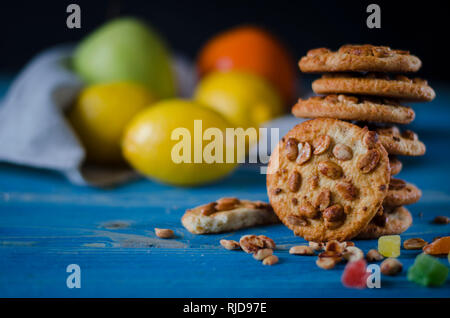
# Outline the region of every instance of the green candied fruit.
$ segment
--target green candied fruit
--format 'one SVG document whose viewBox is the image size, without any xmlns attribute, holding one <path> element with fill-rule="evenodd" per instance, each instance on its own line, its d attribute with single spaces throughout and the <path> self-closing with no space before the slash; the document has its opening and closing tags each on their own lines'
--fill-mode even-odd
<svg viewBox="0 0 450 318">
<path fill-rule="evenodd" d="M 447 266 L 443 265 L 438 259 L 429 255 L 422 253 L 416 257 L 414 264 L 408 269 L 407 276 L 408 280 L 424 286 L 439 286 L 445 283 L 448 275 L 449 270 Z"/>
</svg>

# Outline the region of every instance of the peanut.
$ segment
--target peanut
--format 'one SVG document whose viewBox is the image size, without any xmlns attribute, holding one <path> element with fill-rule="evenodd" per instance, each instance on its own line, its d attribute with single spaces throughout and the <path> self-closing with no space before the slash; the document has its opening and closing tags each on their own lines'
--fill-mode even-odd
<svg viewBox="0 0 450 318">
<path fill-rule="evenodd" d="M 289 252 L 290 254 L 299 255 L 314 255 L 315 253 L 313 249 L 309 246 L 294 246 L 290 248 Z"/>
<path fill-rule="evenodd" d="M 296 192 L 299 190 L 301 183 L 301 176 L 299 172 L 295 171 L 290 175 L 290 176 L 288 180 L 288 186 L 290 191 L 292 192 Z"/>
<path fill-rule="evenodd" d="M 279 260 L 277 256 L 275 255 L 271 255 L 267 257 L 262 261 L 263 265 L 273 265 L 277 263 L 278 263 Z"/>
<path fill-rule="evenodd" d="M 323 161 L 318 163 L 318 169 L 321 173 L 329 178 L 333 179 L 337 179 L 341 177 L 343 173 L 341 167 L 335 163 L 331 161 Z"/>
<path fill-rule="evenodd" d="M 331 142 L 331 138 L 327 135 L 323 135 L 314 139 L 313 144 L 314 151 L 313 154 L 318 155 L 324 153 L 329 147 Z"/>
<path fill-rule="evenodd" d="M 343 144 L 336 144 L 333 149 L 333 154 L 337 159 L 345 161 L 348 160 L 352 159 L 353 155 L 352 149 L 349 147 Z"/>
<path fill-rule="evenodd" d="M 362 156 L 357 165 L 361 172 L 365 174 L 369 173 L 374 170 L 377 166 L 380 160 L 381 156 L 377 149 L 370 149 L 372 150 L 368 150 L 366 154 Z"/>
<path fill-rule="evenodd" d="M 273 250 L 269 248 L 263 248 L 265 249 L 260 249 L 256 251 L 253 255 L 253 258 L 257 260 L 263 260 L 268 257 L 272 255 L 273 254 Z"/>
<path fill-rule="evenodd" d="M 364 254 L 362 250 L 354 246 L 347 246 L 343 253 L 343 258 L 349 262 L 357 261 L 364 258 Z"/>
<path fill-rule="evenodd" d="M 410 238 L 412 239 L 405 240 L 403 244 L 403 247 L 408 250 L 420 250 L 425 246 L 427 245 L 427 242 L 420 238 Z"/>
<path fill-rule="evenodd" d="M 385 275 L 393 276 L 401 272 L 403 267 L 401 262 L 394 258 L 388 258 L 382 262 L 380 266 L 381 273 Z"/>
<path fill-rule="evenodd" d="M 298 143 L 299 148 L 301 144 L 301 150 L 300 148 L 299 151 L 299 155 L 296 161 L 299 165 L 301 165 L 306 162 L 311 158 L 311 145 L 307 142 L 303 142 L 305 143 L 299 144 Z"/>
<path fill-rule="evenodd" d="M 165 239 L 168 239 L 173 238 L 174 234 L 173 230 L 169 229 L 166 229 L 154 228 L 155 233 L 157 237 Z"/>
<path fill-rule="evenodd" d="M 231 240 L 227 240 L 223 239 L 219 241 L 221 242 L 220 243 L 225 249 L 230 250 L 235 250 L 240 249 L 240 245 L 237 241 Z"/>
<path fill-rule="evenodd" d="M 384 257 L 375 249 L 370 249 L 366 255 L 366 260 L 369 262 L 373 262 L 382 260 Z"/>
</svg>

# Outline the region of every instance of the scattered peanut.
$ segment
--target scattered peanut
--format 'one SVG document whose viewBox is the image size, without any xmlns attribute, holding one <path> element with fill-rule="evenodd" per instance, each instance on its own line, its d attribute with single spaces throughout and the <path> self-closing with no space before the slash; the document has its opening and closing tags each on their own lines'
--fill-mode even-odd
<svg viewBox="0 0 450 318">
<path fill-rule="evenodd" d="M 273 254 L 273 250 L 269 248 L 263 248 L 265 249 L 260 249 L 253 254 L 253 258 L 257 260 L 263 260 L 268 257 L 272 255 Z"/>
<path fill-rule="evenodd" d="M 240 239 L 239 243 L 242 249 L 247 253 L 254 253 L 258 250 L 262 248 L 264 248 L 264 243 L 258 236 L 254 235 L 245 235 L 240 238 Z"/>
<path fill-rule="evenodd" d="M 157 237 L 165 239 L 173 238 L 174 234 L 173 230 L 169 229 L 166 229 L 154 228 L 155 233 Z"/>
<path fill-rule="evenodd" d="M 240 240 L 239 243 L 242 249 L 247 253 L 255 253 L 260 249 L 267 248 L 271 249 L 275 249 L 276 245 L 273 240 L 266 236 L 262 235 L 257 236 L 255 235 L 243 235 Z"/>
<path fill-rule="evenodd" d="M 384 257 L 375 249 L 370 249 L 366 255 L 366 260 L 369 262 L 373 262 L 382 260 Z"/>
<path fill-rule="evenodd" d="M 427 246 L 427 242 L 420 238 L 410 238 L 412 239 L 405 240 L 403 244 L 403 247 L 408 250 L 418 250 L 422 249 L 426 244 Z"/>
<path fill-rule="evenodd" d="M 339 263 L 342 259 L 342 253 L 341 253 L 334 251 L 324 251 L 317 256 L 320 258 L 331 258 L 337 263 Z"/>
<path fill-rule="evenodd" d="M 385 275 L 393 276 L 401 272 L 403 266 L 401 262 L 394 258 L 388 258 L 382 262 L 380 266 L 381 273 Z"/>
<path fill-rule="evenodd" d="M 341 253 L 343 252 L 345 247 L 344 244 L 345 243 L 341 243 L 335 240 L 330 240 L 332 241 L 328 241 L 325 246 L 325 251 L 328 252 L 332 252 Z"/>
<path fill-rule="evenodd" d="M 450 218 L 446 216 L 438 216 L 434 218 L 433 223 L 438 224 L 449 224 L 450 222 Z"/>
<path fill-rule="evenodd" d="M 221 242 L 220 243 L 225 249 L 230 250 L 235 250 L 240 249 L 240 245 L 237 241 L 231 240 L 227 240 L 223 239 L 219 241 Z"/>
<path fill-rule="evenodd" d="M 294 246 L 290 248 L 289 252 L 290 254 L 299 255 L 313 255 L 315 254 L 314 249 L 309 246 Z"/>
<path fill-rule="evenodd" d="M 343 258 L 349 262 L 357 261 L 364 258 L 364 254 L 362 250 L 357 247 L 353 246 L 347 246 L 343 253 Z"/>
<path fill-rule="evenodd" d="M 271 255 L 267 257 L 262 261 L 263 265 L 273 265 L 277 263 L 278 263 L 279 260 L 277 256 L 275 255 Z"/>
<path fill-rule="evenodd" d="M 321 268 L 326 270 L 334 268 L 337 263 L 338 263 L 334 258 L 328 257 L 322 257 L 324 258 L 319 257 L 316 261 L 316 265 Z"/>
<path fill-rule="evenodd" d="M 323 250 L 324 246 L 324 243 L 320 242 L 315 242 L 312 241 L 308 242 L 309 246 L 314 250 L 316 251 Z"/>
<path fill-rule="evenodd" d="M 276 244 L 275 243 L 272 239 L 268 237 L 263 235 L 259 235 L 258 237 L 264 242 L 264 247 L 267 248 L 274 249 L 276 248 Z"/>
</svg>

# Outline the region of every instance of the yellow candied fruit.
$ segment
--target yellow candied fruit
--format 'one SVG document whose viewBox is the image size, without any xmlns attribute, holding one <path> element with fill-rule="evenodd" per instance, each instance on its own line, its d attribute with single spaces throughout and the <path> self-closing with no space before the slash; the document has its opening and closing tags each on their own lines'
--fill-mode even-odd
<svg viewBox="0 0 450 318">
<path fill-rule="evenodd" d="M 386 235 L 388 236 L 383 236 L 378 239 L 378 249 L 379 253 L 386 257 L 396 257 L 400 256 L 400 253 L 401 239 L 399 235 Z"/>
</svg>

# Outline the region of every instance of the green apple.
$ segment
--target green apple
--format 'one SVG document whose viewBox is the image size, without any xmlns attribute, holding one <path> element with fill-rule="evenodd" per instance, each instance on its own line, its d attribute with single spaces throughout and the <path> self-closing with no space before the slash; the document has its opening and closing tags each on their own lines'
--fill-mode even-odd
<svg viewBox="0 0 450 318">
<path fill-rule="evenodd" d="M 133 81 L 146 85 L 152 93 L 161 98 L 167 98 L 175 95 L 175 79 L 172 70 L 168 51 L 161 39 L 149 26 L 134 18 L 120 18 L 107 23 L 92 33 L 79 44 L 74 53 L 73 64 L 74 70 L 89 84 L 122 81 Z"/>
</svg>

